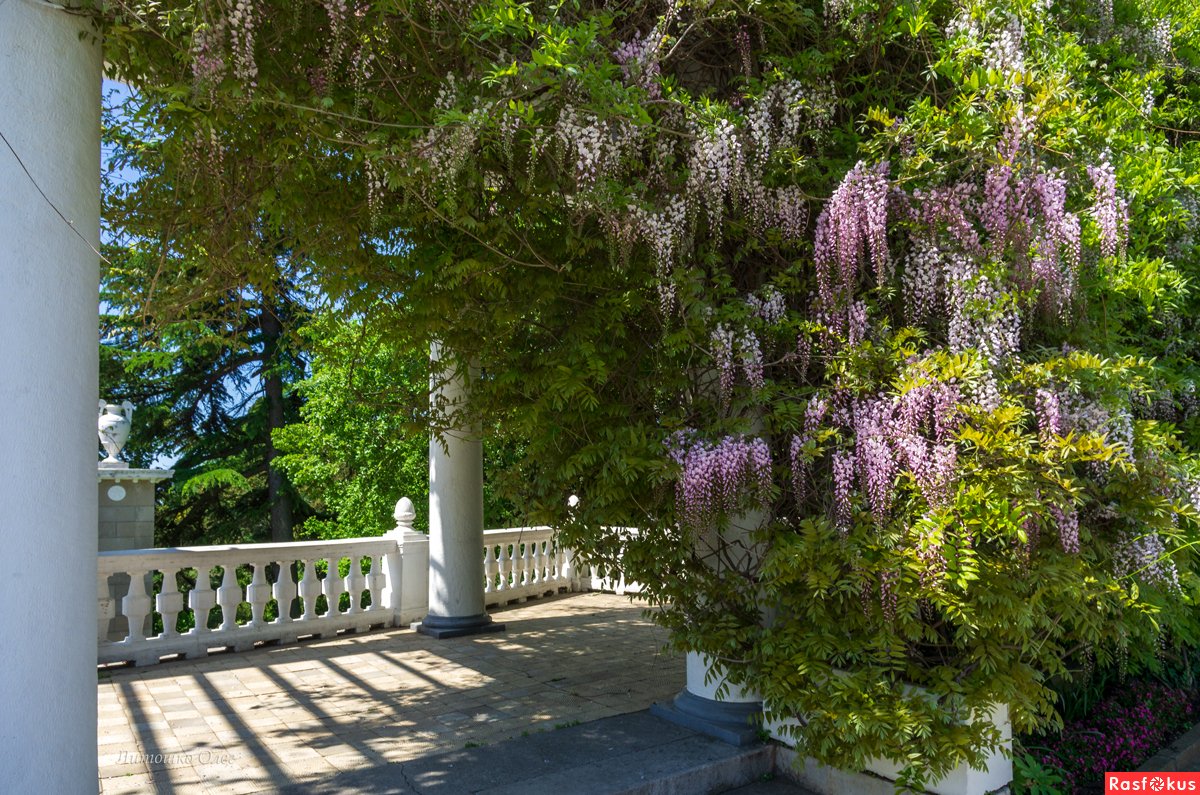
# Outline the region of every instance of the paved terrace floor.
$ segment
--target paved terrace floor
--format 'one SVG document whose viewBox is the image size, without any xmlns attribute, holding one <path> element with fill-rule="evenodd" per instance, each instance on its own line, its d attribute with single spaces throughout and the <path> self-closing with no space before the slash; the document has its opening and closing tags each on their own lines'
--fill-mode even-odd
<svg viewBox="0 0 1200 795">
<path fill-rule="evenodd" d="M 646 708 L 651 702 L 672 697 L 684 684 L 684 659 L 664 650 L 668 634 L 643 617 L 644 606 L 619 595 L 589 593 L 534 600 L 493 614 L 508 627 L 505 633 L 437 641 L 409 630 L 388 630 L 253 651 L 102 673 L 98 686 L 98 756 L 101 793 L 245 793 L 271 791 L 353 771 L 457 749 L 471 748 Z"/>
</svg>

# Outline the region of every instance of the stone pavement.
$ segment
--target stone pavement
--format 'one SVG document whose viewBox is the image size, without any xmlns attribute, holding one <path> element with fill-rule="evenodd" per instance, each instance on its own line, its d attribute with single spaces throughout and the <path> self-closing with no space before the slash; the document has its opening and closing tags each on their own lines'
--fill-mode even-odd
<svg viewBox="0 0 1200 795">
<path fill-rule="evenodd" d="M 507 626 L 505 633 L 437 641 L 409 630 L 395 629 L 140 668 L 102 672 L 98 687 L 100 784 L 102 793 L 245 793 L 304 788 L 305 784 L 453 750 L 463 750 L 643 709 L 656 700 L 671 698 L 684 684 L 684 659 L 664 650 L 668 634 L 643 617 L 644 606 L 619 595 L 589 593 L 534 600 L 496 613 Z"/>
</svg>

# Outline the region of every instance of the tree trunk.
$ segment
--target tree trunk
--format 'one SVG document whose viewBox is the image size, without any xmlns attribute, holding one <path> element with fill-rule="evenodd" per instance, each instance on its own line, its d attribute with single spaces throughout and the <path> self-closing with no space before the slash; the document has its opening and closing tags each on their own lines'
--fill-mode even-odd
<svg viewBox="0 0 1200 795">
<path fill-rule="evenodd" d="M 265 448 L 269 498 L 271 542 L 289 542 L 293 540 L 293 528 L 292 505 L 284 473 L 275 466 L 274 461 L 279 454 L 274 445 L 272 435 L 275 429 L 283 427 L 285 423 L 284 387 L 280 369 L 280 341 L 284 332 L 274 306 L 264 297 L 260 320 L 263 337 L 263 386 L 268 409 L 267 436 Z"/>
</svg>

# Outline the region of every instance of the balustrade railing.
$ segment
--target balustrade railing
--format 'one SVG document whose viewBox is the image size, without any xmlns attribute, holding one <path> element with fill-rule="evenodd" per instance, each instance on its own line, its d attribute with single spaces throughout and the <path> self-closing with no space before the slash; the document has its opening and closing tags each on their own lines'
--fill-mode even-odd
<svg viewBox="0 0 1200 795">
<path fill-rule="evenodd" d="M 615 567 L 610 569 L 602 566 L 590 565 L 588 569 L 588 576 L 584 577 L 584 583 L 587 589 L 592 590 L 611 592 L 620 595 L 641 593 L 642 588 L 640 583 L 626 580 L 624 573 Z M 622 553 L 624 550 L 624 544 L 628 539 L 636 537 L 639 532 L 637 528 L 618 527 L 609 529 L 622 539 Z"/>
<path fill-rule="evenodd" d="M 387 558 L 402 553 L 394 538 L 369 539 L 119 551 L 101 553 L 98 558 L 98 661 L 150 664 L 165 656 L 200 657 L 215 649 L 245 650 L 266 642 L 294 642 L 300 638 L 395 624 L 395 605 L 385 598 L 384 590 L 395 591 L 398 583 L 388 583 Z M 118 616 L 117 601 L 128 626 L 122 639 L 111 638 L 112 620 Z M 113 597 L 115 582 L 128 580 L 127 593 Z"/>
<path fill-rule="evenodd" d="M 562 590 L 579 590 L 579 584 L 576 580 L 570 551 L 558 546 L 551 527 L 527 527 L 484 531 L 484 577 L 485 606 L 493 606 L 558 592 Z"/>
<path fill-rule="evenodd" d="M 426 537 L 411 530 L 411 504 L 404 514 L 397 509 L 398 530 L 382 537 L 326 541 L 112 551 L 98 555 L 97 602 L 98 661 L 102 664 L 128 662 L 138 665 L 154 664 L 166 657 L 198 658 L 216 650 L 244 651 L 261 644 L 294 642 L 305 637 L 323 637 L 343 631 L 406 625 L 427 613 L 428 549 Z M 590 567 L 580 570 L 572 552 L 558 544 L 549 526 L 485 530 L 480 572 L 484 579 L 485 606 L 490 607 L 569 590 L 608 590 L 622 593 L 638 591 L 617 576 Z"/>
</svg>

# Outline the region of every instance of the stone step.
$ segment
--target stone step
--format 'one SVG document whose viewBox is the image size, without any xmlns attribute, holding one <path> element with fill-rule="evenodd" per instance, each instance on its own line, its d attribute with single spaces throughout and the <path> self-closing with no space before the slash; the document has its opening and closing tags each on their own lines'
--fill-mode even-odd
<svg viewBox="0 0 1200 795">
<path fill-rule="evenodd" d="M 759 781 L 727 791 L 726 795 L 813 795 L 810 791 L 784 778 L 775 777 L 769 780 Z"/>
<path fill-rule="evenodd" d="M 767 744 L 740 749 L 668 722 L 642 711 L 516 738 L 493 745 L 440 754 L 305 783 L 288 792 L 339 795 L 369 791 L 409 795 L 689 795 L 711 795 L 731 791 L 750 795 L 809 794 L 782 781 L 763 780 L 774 776 L 774 749 Z"/>
</svg>

